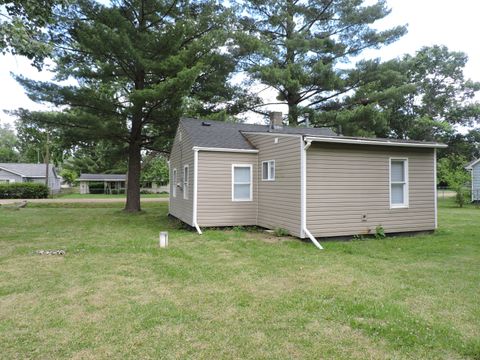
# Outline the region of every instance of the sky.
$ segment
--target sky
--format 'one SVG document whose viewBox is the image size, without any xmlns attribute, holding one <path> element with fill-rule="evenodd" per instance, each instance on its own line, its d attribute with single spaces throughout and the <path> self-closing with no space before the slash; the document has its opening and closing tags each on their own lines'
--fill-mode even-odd
<svg viewBox="0 0 480 360">
<path fill-rule="evenodd" d="M 387 0 L 388 5 L 392 10 L 391 14 L 376 24 L 379 29 L 408 24 L 408 33 L 398 41 L 379 50 L 370 50 L 364 53 L 364 57 L 369 58 L 379 57 L 385 60 L 401 56 L 406 53 L 413 54 L 423 46 L 429 46 L 438 44 L 446 45 L 450 50 L 463 51 L 470 57 L 465 70 L 465 77 L 480 82 L 480 48 L 478 18 L 480 11 L 480 2 L 473 0 L 458 0 L 454 1 L 444 0 Z M 47 80 L 51 78 L 51 74 L 45 71 L 41 72 L 30 66 L 28 60 L 20 56 L 0 55 L 0 123 L 6 123 L 13 124 L 14 118 L 3 111 L 6 110 L 14 110 L 20 107 L 33 110 L 45 110 L 49 107 L 32 102 L 25 94 L 22 87 L 12 78 L 11 73 L 19 74 L 37 80 Z M 274 110 L 287 111 L 282 108 Z"/>
</svg>

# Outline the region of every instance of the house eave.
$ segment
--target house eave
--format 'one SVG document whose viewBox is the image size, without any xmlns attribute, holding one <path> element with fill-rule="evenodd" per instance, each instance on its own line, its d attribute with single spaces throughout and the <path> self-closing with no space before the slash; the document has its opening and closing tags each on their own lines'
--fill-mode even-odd
<svg viewBox="0 0 480 360">
<path fill-rule="evenodd" d="M 3 170 L 12 174 L 23 177 L 27 177 L 26 176 L 20 173 L 18 173 L 7 168 L 1 167 L 0 166 L 0 170 Z"/>
<path fill-rule="evenodd" d="M 230 148 L 226 148 L 206 147 L 195 146 L 191 149 L 194 151 L 200 151 L 219 152 L 223 152 L 244 153 L 257 153 L 260 151 L 256 149 L 246 149 Z"/>
<path fill-rule="evenodd" d="M 474 166 L 478 164 L 479 162 L 480 164 L 480 158 L 478 159 L 475 161 L 474 161 L 466 166 L 465 167 L 466 170 L 472 170 Z"/>
<path fill-rule="evenodd" d="M 311 142 L 336 143 L 341 144 L 348 144 L 367 145 L 382 146 L 403 147 L 426 148 L 446 148 L 447 145 L 439 143 L 418 143 L 404 142 L 384 140 L 357 139 L 350 138 L 334 137 L 330 137 L 306 136 L 304 141 Z"/>
</svg>

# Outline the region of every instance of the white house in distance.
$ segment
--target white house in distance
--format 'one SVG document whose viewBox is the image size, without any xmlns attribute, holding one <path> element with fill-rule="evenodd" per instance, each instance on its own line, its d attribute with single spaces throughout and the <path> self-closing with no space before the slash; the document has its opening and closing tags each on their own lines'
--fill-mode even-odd
<svg viewBox="0 0 480 360">
<path fill-rule="evenodd" d="M 91 183 L 103 183 L 103 189 L 102 193 L 107 194 L 113 194 L 125 191 L 127 178 L 126 174 L 82 174 L 77 180 L 80 185 L 80 194 L 87 194 L 91 193 L 90 188 Z M 151 193 L 160 193 L 169 191 L 169 187 L 167 184 L 166 186 L 160 185 L 154 182 L 144 182 L 141 187 L 141 191 L 145 191 Z"/>
<path fill-rule="evenodd" d="M 270 229 L 281 228 L 300 238 L 309 238 L 320 248 L 316 238 L 373 234 L 380 225 L 386 233 L 430 231 L 437 227 L 436 167 L 436 149 L 447 146 L 439 143 L 372 138 L 359 138 L 339 136 L 329 129 L 283 126 L 281 113 L 272 113 L 269 125 L 236 124 L 183 118 L 179 123 L 170 158 L 170 194 L 169 213 L 195 228 L 201 234 L 201 227 L 246 225 L 256 225 Z"/>
<path fill-rule="evenodd" d="M 47 168 L 46 164 L 16 163 L 0 163 L 0 183 L 32 182 L 45 184 Z M 56 171 L 55 167 L 52 165 L 48 165 L 48 187 L 52 193 L 58 193 L 60 190 L 60 186 L 61 180 Z"/>
<path fill-rule="evenodd" d="M 90 194 L 90 184 L 95 183 L 103 183 L 103 193 L 107 194 L 118 193 L 123 190 L 125 190 L 126 178 L 126 174 L 81 174 L 77 180 L 80 185 L 80 194 Z"/>
<path fill-rule="evenodd" d="M 480 201 L 480 159 L 476 159 L 469 163 L 465 168 L 466 169 L 471 172 L 471 200 L 472 202 L 476 202 Z"/>
</svg>

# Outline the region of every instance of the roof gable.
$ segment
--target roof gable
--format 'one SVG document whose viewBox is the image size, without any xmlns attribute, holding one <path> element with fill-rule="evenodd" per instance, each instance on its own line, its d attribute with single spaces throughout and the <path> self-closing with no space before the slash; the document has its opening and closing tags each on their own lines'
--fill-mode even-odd
<svg viewBox="0 0 480 360">
<path fill-rule="evenodd" d="M 45 178 L 46 166 L 45 164 L 18 163 L 0 163 L 0 168 L 4 170 L 23 177 L 28 178 Z M 59 178 L 55 170 L 54 166 L 50 165 L 49 168 L 49 176 L 54 176 L 52 177 Z"/>
<path fill-rule="evenodd" d="M 469 170 L 473 169 L 473 167 L 479 164 L 480 164 L 480 158 L 478 159 L 476 159 L 472 161 L 465 166 L 465 169 Z"/>
<path fill-rule="evenodd" d="M 242 133 L 248 132 L 276 134 L 310 135 L 314 136 L 319 135 L 335 136 L 336 134 L 331 130 L 327 128 L 284 127 L 281 129 L 270 130 L 268 125 L 264 125 L 237 123 L 230 123 L 215 121 L 203 121 L 198 119 L 186 118 L 182 118 L 180 122 L 192 143 L 193 146 L 202 147 L 233 149 L 242 149 L 249 150 L 255 148 Z"/>
</svg>

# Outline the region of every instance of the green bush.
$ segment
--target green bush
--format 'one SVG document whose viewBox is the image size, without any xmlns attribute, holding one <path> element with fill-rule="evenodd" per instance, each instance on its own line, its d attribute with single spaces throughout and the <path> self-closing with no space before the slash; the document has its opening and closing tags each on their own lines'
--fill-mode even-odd
<svg viewBox="0 0 480 360">
<path fill-rule="evenodd" d="M 89 183 L 89 193 L 92 194 L 104 194 L 105 192 L 105 187 L 103 182 L 93 182 Z"/>
<path fill-rule="evenodd" d="M 274 231 L 274 235 L 278 237 L 282 237 L 290 235 L 289 234 L 288 230 L 287 230 L 283 228 L 275 228 Z"/>
<path fill-rule="evenodd" d="M 467 201 L 468 194 L 466 190 L 465 190 L 463 186 L 457 186 L 455 189 L 456 193 L 455 200 L 456 204 L 461 208 L 464 206 Z"/>
<path fill-rule="evenodd" d="M 0 199 L 28 199 L 47 198 L 49 193 L 48 187 L 44 184 L 38 183 L 13 183 L 11 184 L 0 184 Z"/>
</svg>

